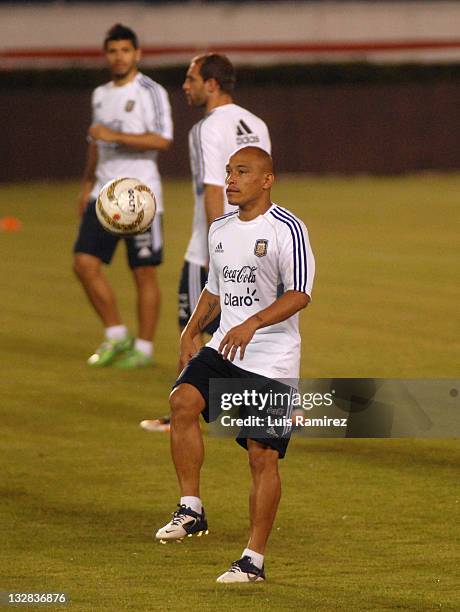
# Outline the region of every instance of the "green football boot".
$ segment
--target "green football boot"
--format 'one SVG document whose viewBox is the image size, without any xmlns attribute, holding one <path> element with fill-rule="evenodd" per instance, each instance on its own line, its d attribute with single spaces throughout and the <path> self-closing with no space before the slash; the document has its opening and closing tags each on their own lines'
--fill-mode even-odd
<svg viewBox="0 0 460 612">
<path fill-rule="evenodd" d="M 87 364 L 91 367 L 104 367 L 112 364 L 116 357 L 121 353 L 130 350 L 133 344 L 133 337 L 129 336 L 121 340 L 106 340 L 101 344 L 93 355 L 88 359 Z"/>
<path fill-rule="evenodd" d="M 119 357 L 114 363 L 114 367 L 124 369 L 128 369 L 141 368 L 146 367 L 153 366 L 153 359 L 140 351 L 132 347 L 121 355 Z"/>
</svg>

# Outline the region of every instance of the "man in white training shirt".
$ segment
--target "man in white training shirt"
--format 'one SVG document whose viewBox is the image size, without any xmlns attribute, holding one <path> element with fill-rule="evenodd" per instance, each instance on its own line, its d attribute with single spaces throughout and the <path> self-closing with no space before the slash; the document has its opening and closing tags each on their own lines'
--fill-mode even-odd
<svg viewBox="0 0 460 612">
<path fill-rule="evenodd" d="M 207 521 L 200 497 L 199 483 L 204 454 L 199 415 L 210 421 L 210 406 L 209 391 L 210 379 L 260 379 L 275 386 L 281 383 L 270 379 L 298 379 L 300 356 L 300 341 L 298 314 L 310 302 L 315 266 L 306 228 L 303 222 L 287 210 L 271 202 L 270 191 L 274 178 L 271 156 L 261 149 L 251 146 L 235 152 L 228 161 L 226 179 L 226 192 L 229 204 L 238 209 L 215 220 L 209 230 L 209 274 L 207 284 L 190 319 L 181 336 L 180 361 L 184 367 L 170 396 L 171 416 L 171 447 L 181 494 L 179 507 L 171 522 L 156 532 L 156 538 L 162 541 L 174 540 L 207 531 Z M 265 580 L 264 553 L 280 499 L 280 480 L 277 461 L 285 455 L 291 428 L 282 435 L 266 430 L 263 437 L 255 437 L 250 433 L 240 432 L 236 442 L 248 450 L 252 481 L 250 500 L 250 539 L 240 558 L 231 565 L 230 569 L 218 578 L 218 582 L 255 582 Z M 219 327 L 208 344 L 197 352 L 196 339 L 220 311 L 221 315 Z"/>
<path fill-rule="evenodd" d="M 89 140 L 87 160 L 79 203 L 79 209 L 82 219 L 74 250 L 74 269 L 94 309 L 105 327 L 105 340 L 87 362 L 91 367 L 103 367 L 113 364 L 117 367 L 128 368 L 148 366 L 152 364 L 153 341 L 158 319 L 160 303 L 160 292 L 155 269 L 162 261 L 162 216 L 163 208 L 161 182 L 157 164 L 158 151 L 168 149 L 172 141 L 173 129 L 169 99 L 164 88 L 137 70 L 140 53 L 136 33 L 119 23 L 109 30 L 104 43 L 105 54 L 112 80 L 94 90 L 92 98 L 93 122 L 88 133 Z M 102 264 L 109 264 L 120 239 L 106 232 L 98 222 L 95 211 L 95 204 L 99 191 L 106 182 L 119 177 L 134 177 L 147 184 L 155 195 L 158 207 L 156 216 L 151 229 L 140 235 L 123 239 L 126 245 L 129 266 L 132 271 L 137 292 L 138 316 L 138 333 L 134 342 L 120 316 L 113 291 L 102 271 Z"/>
<path fill-rule="evenodd" d="M 193 58 L 188 70 L 183 87 L 189 104 L 203 108 L 205 115 L 203 119 L 193 126 L 189 134 L 189 148 L 194 196 L 194 210 L 192 234 L 186 251 L 181 283 L 179 307 L 179 323 L 182 330 L 188 321 L 205 283 L 199 279 L 207 276 L 209 258 L 208 251 L 208 228 L 215 219 L 232 210 L 225 194 L 225 168 L 229 157 L 236 149 L 252 144 L 271 153 L 271 144 L 268 129 L 264 121 L 249 111 L 234 103 L 232 97 L 235 81 L 235 72 L 233 66 L 226 56 L 211 53 Z"/>
<path fill-rule="evenodd" d="M 205 117 L 193 126 L 189 134 L 189 149 L 194 195 L 194 210 L 192 235 L 187 248 L 179 285 L 179 325 L 181 332 L 190 318 L 206 282 L 208 271 L 208 246 L 207 242 L 209 225 L 217 218 L 230 210 L 225 191 L 225 167 L 231 153 L 239 148 L 252 144 L 271 153 L 271 144 L 268 129 L 264 121 L 249 111 L 234 103 L 233 94 L 236 79 L 233 65 L 225 55 L 208 53 L 193 58 L 188 69 L 183 87 L 189 105 L 203 108 Z M 148 431 L 169 431 L 170 417 L 162 417 L 158 419 L 141 421 L 141 426 Z M 203 331 L 211 335 L 217 328 L 220 320 L 216 316 Z"/>
</svg>

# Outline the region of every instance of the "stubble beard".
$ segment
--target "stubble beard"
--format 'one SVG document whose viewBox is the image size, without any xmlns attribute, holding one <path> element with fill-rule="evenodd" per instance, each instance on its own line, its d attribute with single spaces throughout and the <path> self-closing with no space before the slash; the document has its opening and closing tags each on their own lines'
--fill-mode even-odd
<svg viewBox="0 0 460 612">
<path fill-rule="evenodd" d="M 135 72 L 136 68 L 135 66 L 132 66 L 122 73 L 112 71 L 112 80 L 116 82 L 121 81 L 125 79 L 130 76 L 130 74 Z"/>
</svg>

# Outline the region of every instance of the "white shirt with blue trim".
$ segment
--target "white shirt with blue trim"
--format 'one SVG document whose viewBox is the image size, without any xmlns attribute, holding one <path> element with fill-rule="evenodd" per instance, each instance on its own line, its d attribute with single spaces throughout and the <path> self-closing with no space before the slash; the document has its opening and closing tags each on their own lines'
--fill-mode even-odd
<svg viewBox="0 0 460 612">
<path fill-rule="evenodd" d="M 264 121 L 249 111 L 234 103 L 223 105 L 215 108 L 200 121 L 192 127 L 189 133 L 189 147 L 194 196 L 194 212 L 192 234 L 185 256 L 186 261 L 202 266 L 208 265 L 208 226 L 204 202 L 204 186 L 208 184 L 225 187 L 226 167 L 230 155 L 236 150 L 245 146 L 253 145 L 271 153 L 271 144 L 268 129 Z M 233 208 L 228 203 L 224 192 L 224 213 L 230 212 Z"/>
<path fill-rule="evenodd" d="M 95 89 L 92 96 L 93 121 L 116 131 L 135 134 L 156 133 L 169 140 L 173 139 L 173 123 L 168 95 L 164 87 L 139 72 L 133 80 L 122 86 L 116 86 L 112 81 Z M 114 178 L 125 177 L 136 178 L 148 185 L 156 196 L 159 213 L 163 211 L 161 182 L 157 162 L 158 152 L 154 150 L 138 151 L 113 143 L 97 141 L 98 153 L 98 162 L 96 172 L 96 182 L 90 196 L 96 198 L 103 185 Z"/>
<path fill-rule="evenodd" d="M 206 287 L 209 292 L 220 296 L 221 314 L 220 326 L 207 345 L 217 351 L 225 334 L 233 327 L 242 323 L 251 316 L 271 305 L 281 295 L 290 289 L 305 293 L 311 297 L 315 270 L 315 263 L 309 240 L 307 229 L 303 221 L 284 208 L 273 204 L 267 212 L 251 221 L 239 220 L 238 210 L 212 222 L 209 232 L 209 250 L 210 268 Z M 299 377 L 301 340 L 299 330 L 299 317 L 298 313 L 283 322 L 257 330 L 253 338 L 246 348 L 244 359 L 240 361 L 239 350 L 233 363 L 242 369 L 272 378 L 295 379 Z"/>
</svg>

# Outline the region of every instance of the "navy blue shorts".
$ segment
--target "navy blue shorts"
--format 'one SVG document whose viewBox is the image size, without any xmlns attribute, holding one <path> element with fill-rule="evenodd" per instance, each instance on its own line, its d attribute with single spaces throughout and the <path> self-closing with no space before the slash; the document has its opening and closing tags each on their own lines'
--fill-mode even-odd
<svg viewBox="0 0 460 612">
<path fill-rule="evenodd" d="M 97 218 L 95 209 L 96 201 L 91 199 L 83 215 L 77 239 L 74 245 L 73 253 L 83 253 L 92 255 L 98 258 L 105 264 L 109 264 L 113 256 L 119 240 L 124 240 L 126 245 L 128 262 L 130 268 L 149 266 L 156 266 L 162 263 L 163 257 L 162 215 L 157 213 L 151 228 L 141 234 L 124 238 L 112 235 L 103 228 Z"/>
<path fill-rule="evenodd" d="M 248 380 L 250 389 L 256 381 L 258 390 L 262 389 L 266 392 L 270 391 L 287 394 L 292 392 L 292 388 L 275 380 L 264 377 L 238 367 L 229 360 L 224 359 L 216 350 L 205 346 L 192 358 L 177 379 L 173 387 L 175 388 L 184 383 L 194 386 L 204 398 L 206 405 L 202 413 L 204 420 L 208 423 L 217 419 L 221 411 L 210 405 L 210 379 L 219 379 Z M 247 438 L 252 439 L 279 452 L 279 458 L 283 458 L 286 452 L 292 430 L 290 427 L 287 432 L 281 427 L 269 428 L 273 430 L 267 437 L 262 437 L 259 432 L 256 436 L 250 434 L 254 432 L 250 427 L 243 427 L 236 438 L 238 444 L 247 450 Z M 247 416 L 242 412 L 241 417 Z M 259 413 L 263 416 L 263 412 Z"/>
<path fill-rule="evenodd" d="M 208 271 L 204 266 L 185 261 L 182 270 L 179 285 L 179 327 L 184 328 L 188 322 L 195 307 L 202 291 L 206 284 Z M 215 319 L 209 323 L 203 331 L 211 335 L 219 328 L 220 322 L 220 312 Z"/>
</svg>

